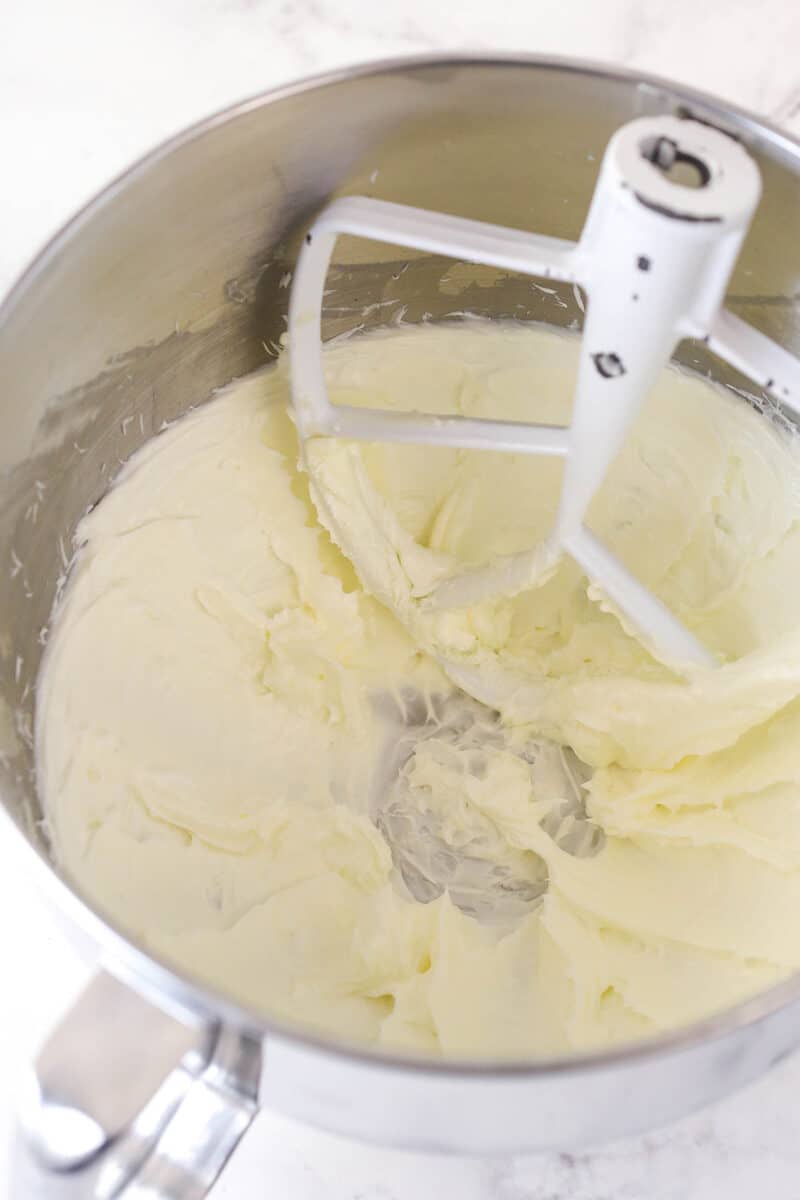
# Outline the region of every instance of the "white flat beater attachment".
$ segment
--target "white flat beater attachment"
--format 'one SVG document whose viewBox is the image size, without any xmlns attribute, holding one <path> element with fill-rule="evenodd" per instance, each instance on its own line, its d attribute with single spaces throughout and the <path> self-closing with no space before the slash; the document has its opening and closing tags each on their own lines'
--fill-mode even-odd
<svg viewBox="0 0 800 1200">
<path fill-rule="evenodd" d="M 361 197 L 340 198 L 326 208 L 308 232 L 296 268 L 289 309 L 291 385 L 299 437 L 331 436 L 377 442 L 404 442 L 522 453 L 561 455 L 566 458 L 559 512 L 552 533 L 543 545 L 444 581 L 429 598 L 433 605 L 458 607 L 536 584 L 565 551 L 574 558 L 656 656 L 679 669 L 715 664 L 713 656 L 669 609 L 633 575 L 584 525 L 585 513 L 649 391 L 681 338 L 698 338 L 788 408 L 800 413 L 800 361 L 721 307 L 726 286 L 760 195 L 760 176 L 755 163 L 737 140 L 701 122 L 665 116 L 635 120 L 617 130 L 607 147 L 584 229 L 577 243 Z M 580 285 L 589 295 L 570 427 L 331 405 L 323 374 L 321 332 L 323 290 L 334 244 L 342 233 Z"/>
</svg>

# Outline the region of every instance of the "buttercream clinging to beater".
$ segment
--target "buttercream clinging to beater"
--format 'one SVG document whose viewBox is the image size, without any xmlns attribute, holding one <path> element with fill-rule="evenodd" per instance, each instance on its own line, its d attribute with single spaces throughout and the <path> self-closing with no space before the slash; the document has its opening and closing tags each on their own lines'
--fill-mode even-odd
<svg viewBox="0 0 800 1200">
<path fill-rule="evenodd" d="M 318 521 L 287 412 L 287 376 L 283 365 L 234 387 L 151 442 L 80 528 L 81 552 L 55 626 L 40 686 L 38 736 L 42 790 L 63 867 L 95 900 L 153 948 L 259 1009 L 347 1037 L 432 1053 L 529 1056 L 612 1042 L 680 1024 L 757 991 L 800 965 L 800 931 L 781 917 L 800 901 L 800 630 L 789 582 L 800 573 L 800 461 L 792 441 L 742 402 L 674 372 L 665 375 L 592 513 L 593 526 L 726 662 L 718 670 L 679 680 L 631 638 L 567 560 L 542 587 L 468 609 L 433 611 L 424 598 L 455 567 L 523 549 L 548 529 L 558 499 L 558 461 L 451 450 L 322 443 L 308 445 L 313 493 L 324 522 L 354 557 L 355 572 Z M 565 422 L 576 357 L 573 341 L 529 328 L 466 323 L 372 334 L 327 348 L 328 382 L 337 401 Z M 459 853 L 525 879 L 544 896 L 499 924 L 469 917 L 454 888 L 423 904 L 412 897 L 375 820 L 375 793 L 408 696 L 429 697 L 435 718 L 402 768 L 404 793 Z M 588 856 L 577 855 L 558 822 L 560 776 L 532 767 L 526 748 L 543 737 L 573 749 L 592 773 L 584 805 L 605 836 Z M 502 714 L 479 749 L 436 714 L 454 679 Z"/>
</svg>

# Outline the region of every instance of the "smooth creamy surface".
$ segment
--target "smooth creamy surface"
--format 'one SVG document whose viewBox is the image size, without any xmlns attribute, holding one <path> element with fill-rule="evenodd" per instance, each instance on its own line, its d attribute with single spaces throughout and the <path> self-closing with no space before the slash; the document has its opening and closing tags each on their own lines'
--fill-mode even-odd
<svg viewBox="0 0 800 1200">
<path fill-rule="evenodd" d="M 665 374 L 592 512 L 592 526 L 721 658 L 721 667 L 682 678 L 651 657 L 568 560 L 541 586 L 462 609 L 433 608 L 431 589 L 460 569 L 524 549 L 546 534 L 556 508 L 561 464 L 548 458 L 320 441 L 308 445 L 310 476 L 299 469 L 284 364 L 236 386 L 149 443 L 79 530 L 80 554 L 53 629 L 39 691 L 38 744 L 42 791 L 60 861 L 79 886 L 146 944 L 254 1007 L 340 1036 L 437 1054 L 527 1056 L 602 1045 L 677 1025 L 751 995 L 800 966 L 800 540 L 800 458 L 793 440 L 743 402 L 676 373 Z M 366 335 L 327 348 L 330 387 L 339 402 L 565 422 L 578 343 L 543 331 L 466 322 Z M 544 898 L 501 920 L 475 920 L 445 893 L 425 904 L 411 898 L 376 822 L 387 769 L 415 696 L 437 709 L 453 680 L 501 713 L 501 723 L 478 745 L 435 723 L 401 767 L 404 795 L 458 853 L 478 857 L 482 869 L 543 880 Z M 527 752 L 540 736 L 573 749 L 593 772 L 584 797 L 588 816 L 606 834 L 588 858 L 576 853 L 558 818 L 566 776 Z"/>
</svg>

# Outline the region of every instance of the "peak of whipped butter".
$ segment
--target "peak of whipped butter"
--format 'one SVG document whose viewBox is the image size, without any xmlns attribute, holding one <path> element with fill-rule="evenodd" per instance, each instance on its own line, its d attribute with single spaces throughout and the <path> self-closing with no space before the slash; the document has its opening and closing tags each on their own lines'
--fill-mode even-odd
<svg viewBox="0 0 800 1200">
<path fill-rule="evenodd" d="M 547 533 L 556 509 L 561 463 L 533 456 L 314 440 L 305 447 L 305 471 L 288 411 L 288 372 L 284 360 L 189 414 L 143 448 L 77 530 L 79 553 L 53 624 L 38 691 L 37 740 L 40 786 L 58 861 L 77 886 L 148 948 L 265 1014 L 352 1041 L 441 1056 L 521 1058 L 601 1046 L 677 1026 L 749 996 L 800 967 L 800 925 L 785 918 L 800 907 L 800 620 L 794 585 L 800 574 L 800 453 L 794 440 L 739 399 L 672 370 L 664 374 L 591 513 L 592 526 L 722 659 L 720 668 L 678 678 L 633 639 L 568 559 L 540 586 L 464 609 L 433 610 L 426 600 L 435 584 L 462 568 L 525 549 Z M 444 893 L 423 904 L 404 890 L 370 804 L 394 735 L 384 716 L 386 696 L 446 695 L 455 683 L 497 711 L 506 728 L 568 746 L 594 770 L 584 798 L 588 816 L 605 833 L 599 852 L 585 859 L 565 852 L 546 817 L 558 802 L 503 742 L 476 763 L 429 747 L 415 770 L 415 802 L 451 816 L 449 836 L 503 862 L 541 861 L 547 883 L 541 900 L 513 923 L 496 926 L 470 918 Z M 331 393 L 339 402 L 567 423 L 578 342 L 537 328 L 466 321 L 366 334 L 328 346 L 325 357 Z"/>
</svg>

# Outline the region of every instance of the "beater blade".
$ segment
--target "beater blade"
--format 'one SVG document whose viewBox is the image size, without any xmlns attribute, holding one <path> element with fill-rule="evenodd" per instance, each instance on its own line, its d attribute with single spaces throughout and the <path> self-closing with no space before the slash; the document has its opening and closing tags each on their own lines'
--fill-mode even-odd
<svg viewBox="0 0 800 1200">
<path fill-rule="evenodd" d="M 441 581 L 426 599 L 432 607 L 461 607 L 537 585 L 564 553 L 570 555 L 657 657 L 679 671 L 712 665 L 716 660 L 687 627 L 586 527 L 586 512 L 652 386 L 682 338 L 700 339 L 795 413 L 800 411 L 800 361 L 721 307 L 726 287 L 761 192 L 758 166 L 738 141 L 705 123 L 669 116 L 638 119 L 620 128 L 609 141 L 581 238 L 575 243 L 361 197 L 340 198 L 325 209 L 309 230 L 296 267 L 288 315 L 292 396 L 300 440 L 329 436 L 376 442 L 406 442 L 518 453 L 561 455 L 566 461 L 556 523 L 546 543 Z M 589 294 L 570 427 L 416 412 L 402 413 L 330 403 L 322 363 L 321 322 L 325 279 L 338 235 L 347 234 L 579 285 Z"/>
</svg>

